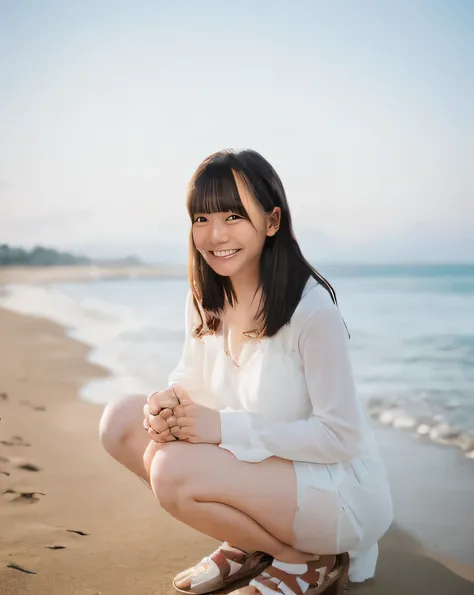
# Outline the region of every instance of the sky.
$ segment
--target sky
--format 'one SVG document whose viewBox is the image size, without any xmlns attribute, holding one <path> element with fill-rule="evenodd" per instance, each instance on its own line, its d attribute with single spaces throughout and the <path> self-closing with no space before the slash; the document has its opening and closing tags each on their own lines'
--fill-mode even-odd
<svg viewBox="0 0 474 595">
<path fill-rule="evenodd" d="M 186 186 L 198 164 L 210 153 L 223 148 L 254 148 L 273 164 L 285 186 L 296 229 L 314 251 L 336 246 L 407 246 L 407 237 L 425 238 L 429 245 L 442 236 L 446 245 L 455 240 L 458 254 L 474 244 L 474 2 L 457 0 L 397 1 L 240 0 L 237 4 L 218 1 L 85 0 L 64 3 L 60 0 L 0 0 L 0 242 L 29 246 L 41 244 L 101 255 L 134 252 L 150 258 L 163 246 L 178 252 L 186 245 L 189 223 L 185 208 Z"/>
</svg>

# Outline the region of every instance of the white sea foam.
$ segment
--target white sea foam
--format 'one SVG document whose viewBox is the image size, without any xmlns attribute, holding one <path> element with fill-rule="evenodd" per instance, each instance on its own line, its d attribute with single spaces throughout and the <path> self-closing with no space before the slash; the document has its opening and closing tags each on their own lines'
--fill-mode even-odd
<svg viewBox="0 0 474 595">
<path fill-rule="evenodd" d="M 68 335 L 90 346 L 89 361 L 107 369 L 112 375 L 108 378 L 92 381 L 81 389 L 81 397 L 91 402 L 104 403 L 128 394 L 139 393 L 148 393 L 165 384 L 167 375 L 180 353 L 175 344 L 171 349 L 160 346 L 159 341 L 155 344 L 154 352 L 147 349 L 146 340 L 147 333 L 152 335 L 156 328 L 153 320 L 129 306 L 113 304 L 90 297 L 80 298 L 72 297 L 52 287 L 20 285 L 6 287 L 5 295 L 0 296 L 0 306 L 19 313 L 46 318 L 67 328 Z M 179 331 L 176 338 L 180 339 Z"/>
</svg>

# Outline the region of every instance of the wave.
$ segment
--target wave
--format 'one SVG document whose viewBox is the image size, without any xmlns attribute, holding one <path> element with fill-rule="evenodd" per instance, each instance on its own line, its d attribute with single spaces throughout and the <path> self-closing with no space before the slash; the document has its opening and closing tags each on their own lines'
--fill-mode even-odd
<svg viewBox="0 0 474 595">
<path fill-rule="evenodd" d="M 129 394 L 143 393 L 147 394 L 166 384 L 167 373 L 174 364 L 179 353 L 183 334 L 178 330 L 161 328 L 145 315 L 128 306 L 113 304 L 93 297 L 73 298 L 51 287 L 20 285 L 13 285 L 5 288 L 4 294 L 0 296 L 0 306 L 22 314 L 46 318 L 65 327 L 69 336 L 90 346 L 89 361 L 110 371 L 110 377 L 89 382 L 80 391 L 81 398 L 97 403 L 105 403 Z M 169 349 L 158 347 L 172 344 L 171 355 Z M 155 351 L 150 350 L 150 343 L 155 347 Z"/>
<path fill-rule="evenodd" d="M 458 447 L 467 458 L 474 459 L 474 429 L 460 427 L 448 422 L 443 414 L 433 412 L 416 415 L 388 399 L 378 398 L 372 398 L 366 403 L 370 417 L 379 424 L 392 427 L 396 429 L 408 431 L 417 436 L 428 439 L 437 444 Z M 455 410 L 461 405 L 457 400 L 449 400 L 444 403 L 445 410 Z"/>
</svg>

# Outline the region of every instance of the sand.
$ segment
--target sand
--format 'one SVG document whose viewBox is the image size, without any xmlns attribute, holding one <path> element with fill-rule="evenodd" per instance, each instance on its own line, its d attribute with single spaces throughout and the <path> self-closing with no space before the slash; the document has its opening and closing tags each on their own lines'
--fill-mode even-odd
<svg viewBox="0 0 474 595">
<path fill-rule="evenodd" d="M 91 281 L 103 279 L 147 279 L 169 277 L 177 278 L 187 277 L 187 267 L 182 265 L 160 265 L 110 266 L 81 265 L 77 266 L 24 267 L 20 266 L 4 267 L 0 266 L 0 284 L 19 284 L 23 283 L 34 284 L 43 284 L 76 281 Z"/>
<path fill-rule="evenodd" d="M 88 347 L 67 337 L 62 328 L 45 320 L 19 315 L 0 309 L 0 593 L 7 595 L 164 595 L 174 592 L 170 582 L 175 573 L 212 551 L 217 542 L 178 522 L 162 511 L 147 488 L 103 451 L 98 440 L 98 425 L 102 407 L 81 401 L 77 391 L 87 380 L 106 375 L 106 371 L 86 362 Z M 390 594 L 474 595 L 474 516 L 471 512 L 474 502 L 474 465 L 451 450 L 410 442 L 410 437 L 383 430 L 379 434 L 394 490 L 396 522 L 380 543 L 381 553 L 376 578 L 355 590 L 362 594 Z M 10 567 L 15 564 L 34 574 Z"/>
</svg>

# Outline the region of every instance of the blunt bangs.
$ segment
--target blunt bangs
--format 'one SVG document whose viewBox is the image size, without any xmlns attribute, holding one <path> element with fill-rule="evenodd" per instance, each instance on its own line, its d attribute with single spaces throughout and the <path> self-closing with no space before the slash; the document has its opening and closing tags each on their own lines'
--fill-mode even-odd
<svg viewBox="0 0 474 595">
<path fill-rule="evenodd" d="M 232 169 L 228 164 L 208 163 L 196 179 L 193 186 L 190 191 L 188 202 L 188 212 L 191 218 L 197 213 L 209 214 L 219 212 L 233 212 L 249 220 L 249 217 L 240 197 Z M 245 183 L 248 183 L 244 176 L 239 172 Z"/>
</svg>

